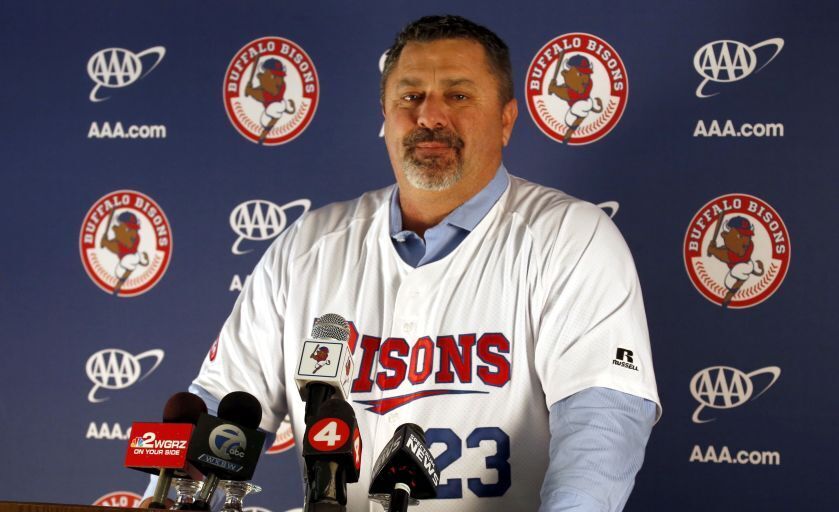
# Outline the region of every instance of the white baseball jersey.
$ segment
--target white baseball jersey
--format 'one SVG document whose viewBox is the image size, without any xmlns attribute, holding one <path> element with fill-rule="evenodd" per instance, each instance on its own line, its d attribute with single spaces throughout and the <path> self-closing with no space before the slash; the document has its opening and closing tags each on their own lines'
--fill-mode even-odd
<svg viewBox="0 0 839 512">
<path fill-rule="evenodd" d="M 368 193 L 357 199 L 309 212 L 277 238 L 251 275 L 222 331 L 213 360 L 208 356 L 194 382 L 219 398 L 233 390 L 247 390 L 258 398 L 263 408 L 262 429 L 274 432 L 288 411 L 298 445 L 304 434 L 304 407 L 293 380 L 302 342 L 310 333 L 314 319 L 327 313 L 338 313 L 351 323 L 354 369 L 351 401 L 363 436 L 362 479 L 348 488 L 350 511 L 382 510 L 366 499 L 373 462 L 399 425 L 410 421 L 424 428 L 440 472 L 439 499 L 423 501 L 416 511 L 482 511 L 536 510 L 548 459 L 548 406 L 581 390 L 595 386 L 611 388 L 658 402 L 641 292 L 631 256 L 617 228 L 599 208 L 559 192 L 512 176 L 507 190 L 478 225 L 455 250 L 440 260 L 414 269 L 399 258 L 389 235 L 389 188 Z"/>
</svg>

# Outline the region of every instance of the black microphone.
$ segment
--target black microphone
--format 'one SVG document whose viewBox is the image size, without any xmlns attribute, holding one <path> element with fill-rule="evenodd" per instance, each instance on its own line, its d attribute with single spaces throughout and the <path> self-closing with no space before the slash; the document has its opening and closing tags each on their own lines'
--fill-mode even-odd
<svg viewBox="0 0 839 512">
<path fill-rule="evenodd" d="M 337 397 L 324 402 L 307 427 L 303 442 L 303 456 L 305 460 L 307 473 L 307 491 L 304 508 L 304 512 L 333 512 L 344 511 L 347 500 L 347 483 L 357 482 L 360 474 L 362 441 L 352 406 L 344 400 Z"/>
<path fill-rule="evenodd" d="M 411 422 L 398 427 L 392 439 L 380 454 L 373 468 L 371 484 L 369 490 L 370 499 L 379 502 L 390 512 L 406 512 L 409 505 L 417 505 L 420 499 L 436 499 L 439 479 L 436 463 L 427 446 L 423 429 Z"/>
<path fill-rule="evenodd" d="M 261 422 L 262 410 L 258 400 L 252 395 L 243 391 L 236 391 L 228 394 L 219 403 L 218 418 L 205 414 L 201 415 L 192 438 L 187 456 L 190 463 L 205 475 L 205 482 L 191 507 L 194 510 L 209 510 L 209 504 L 218 484 L 221 479 L 244 481 L 252 477 L 264 444 L 265 434 L 256 430 Z"/>
<path fill-rule="evenodd" d="M 339 315 L 330 313 L 315 319 L 311 336 L 303 340 L 295 373 L 295 380 L 302 400 L 306 403 L 305 422 L 308 426 L 321 404 L 336 394 L 345 400 L 349 400 L 353 363 L 352 354 L 347 341 L 349 337 L 349 329 L 347 321 Z"/>
</svg>

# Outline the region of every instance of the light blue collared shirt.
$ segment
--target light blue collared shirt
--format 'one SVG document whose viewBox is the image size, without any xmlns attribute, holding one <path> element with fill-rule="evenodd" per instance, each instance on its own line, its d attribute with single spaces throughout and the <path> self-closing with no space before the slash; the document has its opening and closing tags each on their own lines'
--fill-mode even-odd
<svg viewBox="0 0 839 512">
<path fill-rule="evenodd" d="M 391 196 L 390 217 L 390 233 L 396 249 L 403 261 L 415 268 L 438 260 L 452 252 L 479 223 L 486 215 L 505 191 L 509 182 L 508 173 L 502 165 L 484 189 L 454 210 L 437 225 L 425 231 L 424 239 L 412 231 L 403 230 L 401 210 L 399 204 L 398 187 L 395 187 Z"/>
<path fill-rule="evenodd" d="M 549 465 L 542 487 L 540 512 L 609 512 L 622 510 L 633 488 L 635 476 L 643 462 L 645 447 L 655 420 L 656 405 L 645 399 L 606 388 L 595 387 L 581 391 L 552 405 L 549 414 L 551 438 L 549 449 Z M 398 187 L 392 192 L 390 210 L 390 234 L 396 251 L 405 262 L 415 268 L 442 259 L 453 251 L 489 212 L 507 188 L 509 177 L 503 163 L 487 186 L 444 218 L 439 224 L 425 231 L 425 240 L 414 232 L 403 229 L 402 216 L 399 204 Z"/>
</svg>

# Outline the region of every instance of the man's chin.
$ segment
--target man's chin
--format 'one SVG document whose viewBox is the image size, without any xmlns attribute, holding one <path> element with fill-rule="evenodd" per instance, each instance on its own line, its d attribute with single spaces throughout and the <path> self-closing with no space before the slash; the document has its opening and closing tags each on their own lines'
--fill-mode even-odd
<svg viewBox="0 0 839 512">
<path fill-rule="evenodd" d="M 434 191 L 440 191 L 449 189 L 462 179 L 462 171 L 460 167 L 455 164 L 449 165 L 440 165 L 439 161 L 432 164 L 423 164 L 416 162 L 405 162 L 403 165 L 403 173 L 408 182 L 415 188 L 423 190 Z"/>
</svg>

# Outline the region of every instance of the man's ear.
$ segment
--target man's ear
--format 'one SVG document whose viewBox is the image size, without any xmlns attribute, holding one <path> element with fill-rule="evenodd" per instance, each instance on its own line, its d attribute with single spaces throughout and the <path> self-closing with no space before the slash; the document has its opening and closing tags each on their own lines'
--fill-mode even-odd
<svg viewBox="0 0 839 512">
<path fill-rule="evenodd" d="M 512 132 L 518 113 L 517 101 L 514 97 L 503 106 L 501 119 L 502 121 L 502 140 L 503 146 L 507 146 L 511 137 Z"/>
</svg>

